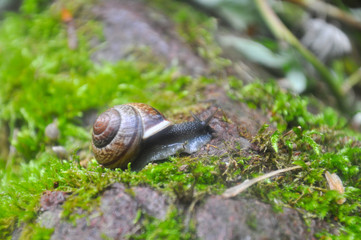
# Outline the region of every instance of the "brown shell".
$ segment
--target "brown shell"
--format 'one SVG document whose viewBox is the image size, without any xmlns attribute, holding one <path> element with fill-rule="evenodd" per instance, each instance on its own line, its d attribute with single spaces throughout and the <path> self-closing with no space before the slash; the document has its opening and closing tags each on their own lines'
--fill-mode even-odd
<svg viewBox="0 0 361 240">
<path fill-rule="evenodd" d="M 105 167 L 110 168 L 126 168 L 129 162 L 134 161 L 140 152 L 140 147 L 143 140 L 153 134 L 167 127 L 172 124 L 158 111 L 149 105 L 141 103 L 129 103 L 131 104 L 117 105 L 98 116 L 93 126 L 92 142 L 92 146 L 95 157 L 98 162 Z"/>
</svg>

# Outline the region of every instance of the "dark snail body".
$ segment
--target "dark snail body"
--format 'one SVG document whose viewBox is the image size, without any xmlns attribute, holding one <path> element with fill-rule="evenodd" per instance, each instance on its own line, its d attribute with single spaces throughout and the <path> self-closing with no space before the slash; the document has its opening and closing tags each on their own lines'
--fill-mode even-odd
<svg viewBox="0 0 361 240">
<path fill-rule="evenodd" d="M 186 138 L 188 140 L 204 134 L 211 133 L 211 128 L 203 122 L 201 121 L 195 120 L 197 121 L 190 122 L 186 122 L 178 124 L 172 125 L 155 135 L 154 135 L 147 140 L 151 141 L 155 141 L 159 143 L 164 144 L 172 142 L 184 142 Z"/>
<path fill-rule="evenodd" d="M 213 115 L 203 122 L 194 115 L 195 121 L 172 125 L 159 111 L 148 105 L 140 103 L 131 103 L 133 104 L 118 105 L 108 110 L 99 116 L 94 124 L 93 128 L 92 143 L 93 151 L 98 162 L 105 167 L 112 168 L 126 168 L 130 161 L 132 169 L 140 169 L 150 162 L 163 159 L 180 152 L 193 153 L 212 139 L 212 130 L 208 125 Z"/>
<path fill-rule="evenodd" d="M 134 169 L 140 169 L 145 166 L 149 162 L 164 159 L 172 155 L 179 153 L 185 152 L 190 154 L 200 149 L 200 148 L 211 140 L 213 130 L 204 122 L 196 120 L 192 122 L 186 122 L 169 126 L 167 128 L 144 141 L 142 149 L 138 160 L 133 163 Z"/>
</svg>

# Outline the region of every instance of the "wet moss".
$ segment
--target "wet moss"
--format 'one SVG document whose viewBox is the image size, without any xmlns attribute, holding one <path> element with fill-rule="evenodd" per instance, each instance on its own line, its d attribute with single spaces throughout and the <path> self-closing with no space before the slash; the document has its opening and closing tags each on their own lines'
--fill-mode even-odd
<svg viewBox="0 0 361 240">
<path fill-rule="evenodd" d="M 340 236 L 335 236 L 325 232 L 318 234 L 319 237 L 332 237 L 332 239 L 356 239 L 357 234 L 361 234 L 360 229 L 355 223 L 360 220 L 359 216 L 360 210 L 359 199 L 361 195 L 359 180 L 361 176 L 359 169 L 360 149 L 360 134 L 348 128 L 345 120 L 333 109 L 317 104 L 320 113 L 314 114 L 310 113 L 308 109 L 314 102 L 311 98 L 297 96 L 281 90 L 275 83 L 271 82 L 264 84 L 256 83 L 245 86 L 239 91 L 230 90 L 230 95 L 235 98 L 246 102 L 251 106 L 260 108 L 270 115 L 271 122 L 276 126 L 276 130 L 265 124 L 253 141 L 256 146 L 255 150 L 250 159 L 246 160 L 242 159 L 241 175 L 249 179 L 256 175 L 294 165 L 302 166 L 302 170 L 293 171 L 258 184 L 246 194 L 255 195 L 279 207 L 286 206 L 306 210 L 305 217 L 310 219 L 315 218 L 322 219 L 332 224 L 340 224 Z M 325 175 L 326 171 L 335 173 L 340 177 L 346 192 L 342 194 L 334 190 L 330 190 Z M 348 199 L 342 205 L 336 202 L 343 198 Z"/>
<path fill-rule="evenodd" d="M 90 129 L 81 121 L 85 114 L 95 109 L 99 111 L 104 110 L 107 106 L 130 102 L 147 102 L 162 111 L 170 109 L 175 104 L 182 106 L 194 100 L 189 91 L 211 80 L 203 79 L 193 79 L 187 76 L 179 76 L 176 69 L 164 69 L 161 65 L 140 63 L 133 61 L 120 61 L 114 64 L 106 63 L 99 65 L 91 61 L 91 54 L 94 50 L 88 43 L 95 36 L 101 40 L 102 25 L 86 15 L 88 1 L 58 1 L 51 5 L 46 1 L 26 0 L 23 4 L 19 13 L 8 14 L 0 24 L 0 43 L 5 51 L 0 51 L 0 58 L 3 63 L 0 68 L 0 120 L 2 124 L 9 126 L 9 139 L 16 152 L 1 161 L 0 177 L 1 177 L 0 196 L 2 200 L 0 204 L 1 239 L 11 238 L 12 231 L 23 224 L 27 226 L 24 230 L 24 235 L 36 237 L 43 229 L 34 223 L 40 207 L 39 202 L 42 192 L 54 189 L 71 193 L 64 205 L 63 217 L 71 222 L 80 217 L 73 210 L 79 207 L 89 212 L 99 204 L 100 194 L 111 184 L 117 181 L 122 181 L 131 185 L 148 184 L 158 189 L 165 189 L 172 192 L 175 187 L 175 181 L 183 183 L 186 189 L 193 183 L 197 191 L 206 191 L 209 184 L 218 180 L 211 164 L 204 166 L 189 161 L 190 168 L 189 172 L 181 172 L 175 164 L 154 165 L 138 173 L 127 171 L 113 171 L 101 168 L 91 156 L 89 147 Z M 69 161 L 64 161 L 53 155 L 49 149 L 52 143 L 44 135 L 45 127 L 56 119 L 61 136 L 54 144 L 63 145 L 72 156 Z M 77 33 L 78 45 L 76 49 L 68 48 L 67 27 L 60 17 L 64 8 L 74 16 Z M 86 169 L 78 164 L 83 160 L 76 154 L 80 151 L 84 151 L 89 163 Z"/>
<path fill-rule="evenodd" d="M 179 213 L 176 208 L 170 210 L 164 220 L 160 220 L 146 215 L 143 216 L 144 220 L 142 224 L 142 228 L 141 232 L 133 235 L 128 236 L 129 239 L 194 239 L 196 238 L 194 225 L 191 223 L 185 226 L 184 219 L 180 213 Z"/>
<path fill-rule="evenodd" d="M 316 218 L 340 224 L 341 235 L 337 237 L 325 232 L 318 237 L 324 237 L 357 239 L 360 233 L 360 200 L 361 194 L 359 160 L 361 156 L 360 135 L 345 127 L 347 121 L 331 108 L 326 108 L 317 104 L 318 114 L 312 114 L 308 107 L 316 102 L 312 99 L 293 95 L 280 90 L 275 83 L 263 84 L 257 83 L 243 86 L 238 79 L 230 80 L 230 96 L 235 100 L 245 102 L 251 107 L 261 109 L 270 116 L 273 127 L 264 126 L 253 140 L 254 147 L 246 155 L 239 149 L 232 150 L 228 166 L 217 157 L 191 158 L 177 155 L 166 161 L 148 165 L 139 172 L 103 169 L 91 156 L 89 148 L 90 132 L 89 127 L 84 127 L 80 119 L 88 110 L 102 110 L 107 106 L 133 101 L 150 103 L 159 109 L 171 112 L 171 106 L 182 110 L 181 106 L 195 101 L 190 91 L 214 80 L 204 78 L 198 79 L 175 75 L 175 70 L 165 70 L 162 66 L 125 61 L 100 66 L 92 62 L 90 54 L 93 49 L 87 44 L 91 36 L 101 35 L 101 25 L 96 22 L 78 29 L 79 47 L 73 51 L 67 47 L 66 29 L 61 19 L 59 5 L 53 5 L 49 8 L 44 5 L 46 1 L 26 0 L 19 14 L 9 14 L 0 24 L 0 43 L 6 50 L 0 52 L 1 65 L 0 70 L 0 120 L 8 125 L 13 136 L 18 131 L 17 137 L 9 136 L 18 153 L 8 159 L 2 159 L 0 195 L 0 239 L 9 239 L 13 230 L 24 224 L 23 234 L 34 239 L 47 239 L 53 230 L 43 228 L 34 222 L 38 214 L 40 195 L 46 190 L 58 190 L 71 193 L 63 207 L 63 218 L 74 222 L 79 216 L 74 209 L 80 208 L 89 213 L 98 206 L 102 192 L 114 182 L 123 182 L 130 186 L 147 185 L 165 193 L 172 199 L 183 204 L 188 204 L 209 194 L 220 194 L 225 188 L 237 182 L 240 176 L 245 179 L 295 164 L 303 168 L 263 182 L 248 190 L 245 195 L 256 196 L 280 209 L 285 206 L 306 210 L 305 218 Z M 203 15 L 188 13 L 189 8 L 181 3 L 169 3 L 165 6 L 177 12 L 173 15 L 178 30 L 192 47 L 198 50 L 199 55 L 209 60 L 215 59 L 214 66 L 224 66 L 218 49 L 211 38 L 211 32 L 216 23 Z M 164 237 L 180 236 L 185 239 L 194 238 L 194 230 L 184 225 L 183 213 L 173 210 L 163 221 L 139 214 L 139 218 L 145 218 L 140 235 L 131 238 Z M 49 143 L 44 136 L 45 126 L 57 118 L 61 135 L 57 143 L 65 146 L 70 153 L 74 153 L 69 161 L 59 159 L 48 151 Z M 338 174 L 346 188 L 344 195 L 328 190 L 324 174 L 325 170 Z M 67 7 L 75 14 L 82 14 L 82 1 L 78 1 Z M 88 163 L 86 168 L 78 163 L 83 160 L 76 154 L 79 149 L 87 152 Z M 341 206 L 335 202 L 341 197 L 348 199 Z M 248 225 L 256 227 L 256 223 L 249 221 Z M 158 6 L 166 1 L 154 1 Z"/>
</svg>

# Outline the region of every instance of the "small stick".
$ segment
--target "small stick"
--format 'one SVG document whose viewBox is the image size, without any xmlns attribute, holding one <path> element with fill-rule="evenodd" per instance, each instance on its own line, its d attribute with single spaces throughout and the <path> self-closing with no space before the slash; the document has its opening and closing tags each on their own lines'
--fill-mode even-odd
<svg viewBox="0 0 361 240">
<path fill-rule="evenodd" d="M 347 78 L 344 83 L 343 90 L 344 94 L 347 94 L 350 90 L 353 87 L 361 82 L 361 66 L 359 69 L 355 71 L 352 75 Z"/>
<path fill-rule="evenodd" d="M 292 167 L 291 167 L 274 171 L 261 176 L 255 178 L 251 180 L 247 180 L 240 184 L 230 188 L 225 191 L 221 196 L 224 198 L 230 198 L 235 196 L 246 190 L 246 189 L 260 181 L 261 181 L 279 174 L 282 173 L 293 170 L 303 168 L 300 166 L 294 166 Z"/>
</svg>

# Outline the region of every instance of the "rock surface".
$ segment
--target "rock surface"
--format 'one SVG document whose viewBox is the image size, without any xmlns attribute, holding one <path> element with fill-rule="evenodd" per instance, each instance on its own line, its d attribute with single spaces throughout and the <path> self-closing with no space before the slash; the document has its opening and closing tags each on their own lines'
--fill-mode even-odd
<svg viewBox="0 0 361 240">
<path fill-rule="evenodd" d="M 148 57 L 148 61 L 154 61 L 153 57 L 155 57 L 156 61 L 161 62 L 170 67 L 173 65 L 179 66 L 183 74 L 189 74 L 195 76 L 200 75 L 205 72 L 206 67 L 202 59 L 192 52 L 190 48 L 182 42 L 180 38 L 175 32 L 167 19 L 161 14 L 150 8 L 146 8 L 142 2 L 135 0 L 123 0 L 119 1 L 111 0 L 107 0 L 94 9 L 95 14 L 99 17 L 104 24 L 104 33 L 106 40 L 105 46 L 101 48 L 93 54 L 93 60 L 98 62 L 105 61 L 110 61 L 114 62 L 118 60 L 127 58 L 130 54 L 138 51 L 142 49 L 150 49 L 152 57 Z"/>
<path fill-rule="evenodd" d="M 138 216 L 138 212 L 160 219 L 164 219 L 170 205 L 170 200 L 164 195 L 148 187 L 136 187 L 128 188 L 120 183 L 114 183 L 102 194 L 100 204 L 98 209 L 90 213 L 78 209 L 78 213 L 86 216 L 77 219 L 75 224 L 66 221 L 61 218 L 63 198 L 67 195 L 56 192 L 46 192 L 43 198 L 51 198 L 42 207 L 43 211 L 38 218 L 38 222 L 44 227 L 54 229 L 52 240 L 84 239 L 97 240 L 106 237 L 114 239 L 123 239 L 128 235 L 138 233 L 144 217 Z M 217 240 L 232 239 L 312 239 L 314 234 L 321 229 L 328 226 L 320 222 L 311 221 L 311 226 L 307 226 L 297 210 L 286 208 L 281 212 L 276 213 L 271 206 L 254 199 L 224 199 L 219 196 L 211 196 L 195 209 L 194 219 L 196 224 L 197 236 L 201 239 Z M 181 209 L 185 206 L 176 206 Z"/>
<path fill-rule="evenodd" d="M 197 229 L 197 235 L 202 239 L 212 240 L 233 239 L 260 239 L 264 240 L 281 239 L 292 239 L 296 240 L 313 239 L 313 235 L 317 232 L 318 228 L 315 227 L 314 221 L 311 227 L 308 227 L 301 216 L 296 210 L 284 207 L 283 212 L 276 213 L 269 204 L 262 203 L 254 199 L 223 199 L 218 196 L 214 196 L 207 199 L 203 207 L 199 208 L 196 215 Z"/>
<path fill-rule="evenodd" d="M 62 208 L 61 207 L 61 201 L 54 201 L 50 204 L 46 203 L 45 206 L 51 205 L 53 207 L 43 207 L 44 211 L 39 216 L 38 221 L 43 227 L 50 228 L 55 228 L 51 240 L 64 240 L 85 239 L 89 240 L 102 239 L 106 236 L 113 239 L 123 239 L 128 235 L 136 232 L 139 228 L 139 224 L 142 220 L 141 217 L 137 223 L 138 211 L 160 219 L 164 218 L 167 212 L 169 204 L 167 198 L 161 194 L 147 187 L 134 187 L 130 189 L 126 188 L 122 183 L 115 183 L 107 190 L 102 194 L 99 208 L 89 214 L 81 210 L 77 213 L 80 215 L 84 214 L 86 216 L 77 219 L 75 224 L 61 219 Z M 133 192 L 134 196 L 130 196 L 129 192 Z"/>
</svg>

